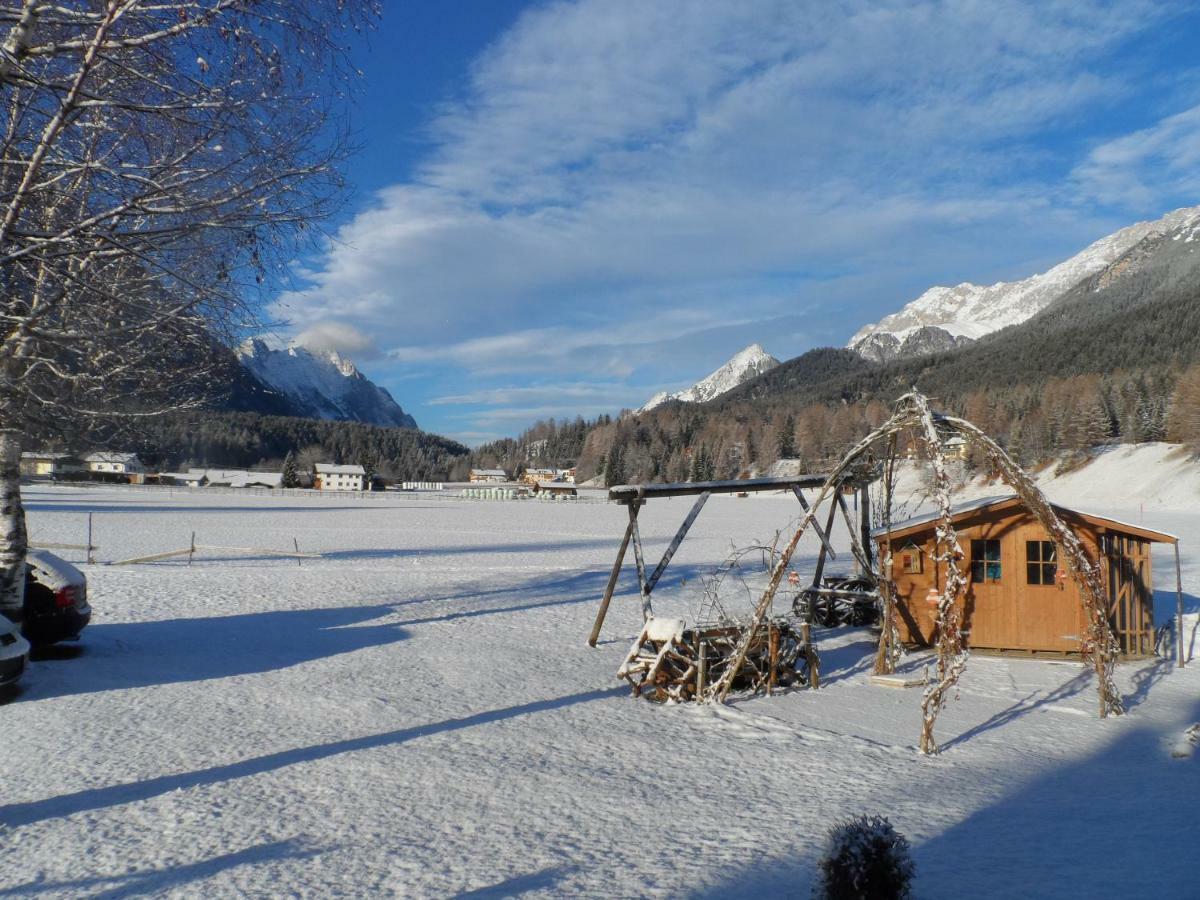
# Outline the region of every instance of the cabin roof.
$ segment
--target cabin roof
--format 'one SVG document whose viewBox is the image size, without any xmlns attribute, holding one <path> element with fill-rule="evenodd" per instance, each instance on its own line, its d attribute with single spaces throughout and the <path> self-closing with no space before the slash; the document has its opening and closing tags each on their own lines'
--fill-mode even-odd
<svg viewBox="0 0 1200 900">
<path fill-rule="evenodd" d="M 1073 509 L 1052 503 L 1051 507 L 1062 517 L 1068 520 L 1081 521 L 1098 528 L 1130 535 L 1154 542 L 1175 544 L 1179 541 L 1177 536 L 1104 516 Z M 951 509 L 951 522 L 958 522 L 984 510 L 1001 512 L 1011 508 L 1024 507 L 1023 501 L 1015 494 L 981 498 L 955 505 Z M 941 515 L 935 511 L 892 524 L 890 529 L 881 528 L 872 529 L 872 538 L 880 538 L 888 534 L 893 540 L 921 532 L 937 522 Z"/>
</svg>

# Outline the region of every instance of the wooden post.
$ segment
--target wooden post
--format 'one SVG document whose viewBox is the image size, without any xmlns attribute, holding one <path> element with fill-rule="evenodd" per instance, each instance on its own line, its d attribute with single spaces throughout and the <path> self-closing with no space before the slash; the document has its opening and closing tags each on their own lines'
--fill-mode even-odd
<svg viewBox="0 0 1200 900">
<path fill-rule="evenodd" d="M 297 555 L 296 557 L 298 568 L 302 563 L 300 553 L 298 545 L 298 540 L 295 536 L 293 539 L 294 548 Z"/>
<path fill-rule="evenodd" d="M 837 556 L 831 544 L 828 536 L 826 532 L 822 531 L 818 522 L 814 521 L 811 524 L 822 545 L 822 554 L 827 553 L 830 559 L 836 560 Z M 793 491 L 805 512 L 809 511 L 809 505 L 798 486 L 793 486 Z"/>
<path fill-rule="evenodd" d="M 637 522 L 636 512 L 631 510 L 632 539 L 634 548 L 635 561 L 644 622 L 651 618 L 652 612 L 649 593 L 647 590 L 644 559 L 639 528 Z"/>
<path fill-rule="evenodd" d="M 634 527 L 634 521 L 636 516 L 635 505 L 631 504 L 630 509 L 630 520 L 625 531 L 616 559 L 613 565 L 597 615 L 588 640 L 588 646 L 595 647 L 598 641 L 601 629 L 607 613 L 623 563 Z"/>
<path fill-rule="evenodd" d="M 779 642 L 779 634 L 778 630 L 774 625 L 768 624 L 768 663 L 769 669 L 767 683 L 767 690 L 768 696 L 772 695 L 776 684 L 777 674 Z"/>
<path fill-rule="evenodd" d="M 1175 568 L 1177 588 L 1177 600 L 1176 619 L 1178 654 L 1177 667 L 1182 669 L 1185 665 L 1184 621 L 1184 606 L 1181 576 L 1180 551 L 1177 539 L 1174 545 Z"/>
<path fill-rule="evenodd" d="M 702 509 L 711 495 L 711 492 L 704 492 L 698 498 L 673 539 L 647 582 L 645 592 L 648 595 L 653 591 L 657 583 Z"/>
<path fill-rule="evenodd" d="M 697 630 L 697 637 L 698 649 L 697 654 L 698 658 L 697 673 L 697 699 L 702 698 L 704 694 L 705 684 L 707 673 L 707 644 Z"/>
<path fill-rule="evenodd" d="M 859 512 L 860 516 L 860 539 L 862 544 L 867 565 L 867 569 L 863 574 L 869 576 L 874 569 L 874 548 L 871 535 L 871 517 L 869 485 L 865 484 L 860 488 Z"/>
<path fill-rule="evenodd" d="M 191 541 L 188 556 L 188 566 L 190 567 L 192 563 L 193 558 L 195 551 L 195 534 L 194 530 L 191 534 Z"/>
<path fill-rule="evenodd" d="M 88 517 L 86 562 L 91 565 L 94 561 L 93 550 L 95 549 L 93 543 L 93 514 L 89 512 Z"/>
<path fill-rule="evenodd" d="M 827 555 L 826 547 L 823 543 L 822 549 L 819 554 L 814 574 L 812 587 L 820 587 Z M 826 532 L 830 534 L 837 507 L 836 503 L 831 502 L 826 525 Z M 834 558 L 831 551 L 829 557 Z M 814 526 L 818 523 L 813 521 Z"/>
<path fill-rule="evenodd" d="M 850 536 L 852 552 L 863 574 L 869 574 L 871 569 L 859 540 L 856 527 L 843 494 L 839 490 L 836 494 L 837 507 L 841 509 Z"/>
</svg>

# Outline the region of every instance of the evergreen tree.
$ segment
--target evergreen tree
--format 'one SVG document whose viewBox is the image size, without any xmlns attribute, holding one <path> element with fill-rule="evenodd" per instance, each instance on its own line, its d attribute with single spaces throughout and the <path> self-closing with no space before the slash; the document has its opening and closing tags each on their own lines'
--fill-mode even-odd
<svg viewBox="0 0 1200 900">
<path fill-rule="evenodd" d="M 281 486 L 285 488 L 296 488 L 300 486 L 300 472 L 293 452 L 289 450 L 285 457 L 282 468 L 282 473 Z"/>
<path fill-rule="evenodd" d="M 797 454 L 795 440 L 796 423 L 793 415 L 789 413 L 784 420 L 778 433 L 776 446 L 777 458 L 794 458 Z"/>
</svg>

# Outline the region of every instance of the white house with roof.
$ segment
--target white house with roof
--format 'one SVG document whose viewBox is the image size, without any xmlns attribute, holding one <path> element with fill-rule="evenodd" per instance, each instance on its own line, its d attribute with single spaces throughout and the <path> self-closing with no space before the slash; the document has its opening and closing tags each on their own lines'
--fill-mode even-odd
<svg viewBox="0 0 1200 900">
<path fill-rule="evenodd" d="M 473 483 L 505 483 L 509 481 L 509 475 L 504 469 L 470 469 L 469 481 Z"/>
<path fill-rule="evenodd" d="M 146 469 L 135 453 L 128 452 L 108 451 L 98 451 L 90 454 L 83 459 L 88 472 L 111 473 L 129 475 L 141 475 L 145 473 Z"/>
<path fill-rule="evenodd" d="M 367 481 L 365 469 L 359 465 L 338 465 L 318 463 L 315 467 L 314 487 L 320 490 L 341 491 L 365 491 L 367 487 Z"/>
<path fill-rule="evenodd" d="M 190 468 L 188 474 L 193 477 L 202 477 L 206 486 L 244 488 L 256 487 L 276 489 L 282 486 L 282 472 L 257 471 L 241 469 L 206 469 Z"/>
<path fill-rule="evenodd" d="M 64 451 L 30 451 L 21 453 L 20 462 L 20 471 L 22 475 L 40 477 L 61 477 L 65 475 L 81 473 L 84 469 L 84 463 L 75 455 Z"/>
</svg>

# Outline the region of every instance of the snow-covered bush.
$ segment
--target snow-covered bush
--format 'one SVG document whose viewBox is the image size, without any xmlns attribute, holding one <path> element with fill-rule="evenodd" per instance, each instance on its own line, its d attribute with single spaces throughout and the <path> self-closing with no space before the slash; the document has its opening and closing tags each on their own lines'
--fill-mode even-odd
<svg viewBox="0 0 1200 900">
<path fill-rule="evenodd" d="M 900 900 L 911 897 L 910 883 L 915 871 L 907 839 L 896 831 L 885 816 L 860 816 L 834 826 L 828 833 L 826 851 L 819 865 L 820 876 L 813 895 L 822 900 Z"/>
</svg>

